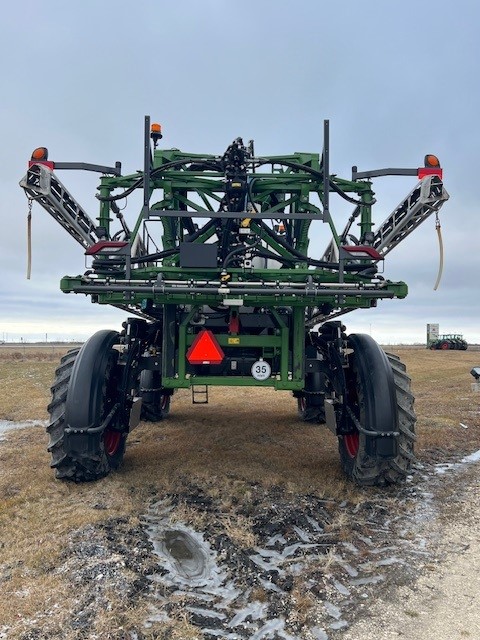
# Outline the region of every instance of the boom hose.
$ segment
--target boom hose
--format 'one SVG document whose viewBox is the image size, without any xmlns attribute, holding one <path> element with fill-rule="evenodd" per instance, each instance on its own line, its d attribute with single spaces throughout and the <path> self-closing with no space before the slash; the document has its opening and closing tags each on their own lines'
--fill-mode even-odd
<svg viewBox="0 0 480 640">
<path fill-rule="evenodd" d="M 439 268 L 437 278 L 434 286 L 434 290 L 438 290 L 437 289 L 440 283 L 443 271 L 443 259 L 444 255 L 443 246 L 443 241 L 441 231 L 441 226 L 438 217 L 436 221 L 436 226 L 437 234 L 439 245 Z"/>
<path fill-rule="evenodd" d="M 31 214 L 32 206 L 32 201 L 33 200 L 29 199 L 28 211 L 27 220 L 27 275 L 27 279 L 30 279 L 31 275 L 32 251 L 31 233 L 32 223 L 32 212 Z"/>
</svg>

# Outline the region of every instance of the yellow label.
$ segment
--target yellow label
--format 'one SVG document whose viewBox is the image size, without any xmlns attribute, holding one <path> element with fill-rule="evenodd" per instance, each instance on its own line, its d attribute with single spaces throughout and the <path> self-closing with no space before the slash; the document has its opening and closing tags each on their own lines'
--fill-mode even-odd
<svg viewBox="0 0 480 640">
<path fill-rule="evenodd" d="M 228 340 L 228 344 L 232 344 L 232 345 L 236 344 L 240 344 L 240 338 L 238 337 L 229 337 Z"/>
</svg>

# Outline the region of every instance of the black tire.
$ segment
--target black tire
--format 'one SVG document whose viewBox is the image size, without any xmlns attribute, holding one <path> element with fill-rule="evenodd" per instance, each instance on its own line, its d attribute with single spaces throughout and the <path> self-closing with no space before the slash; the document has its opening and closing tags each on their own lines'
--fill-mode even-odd
<svg viewBox="0 0 480 640">
<path fill-rule="evenodd" d="M 66 414 L 73 410 L 67 405 L 76 392 L 72 387 L 72 379 L 78 371 L 78 366 L 81 362 L 81 356 L 89 341 L 80 349 L 73 350 L 63 357 L 56 371 L 54 383 L 51 388 L 52 400 L 48 407 L 50 419 L 47 429 L 49 437 L 48 449 L 52 457 L 51 467 L 55 469 L 56 478 L 78 482 L 93 481 L 106 476 L 110 471 L 119 467 L 124 457 L 127 433 L 107 428 L 96 440 L 81 434 L 74 435 L 78 444 L 88 442 L 88 446 L 72 451 L 67 444 L 65 430 L 67 426 Z M 116 397 L 116 377 L 115 372 L 118 353 L 109 345 L 104 350 L 105 365 L 103 369 L 101 378 L 95 376 L 98 372 L 90 372 L 83 367 L 83 380 L 96 387 L 88 398 L 84 399 L 84 404 L 89 406 L 89 416 L 93 412 L 93 424 L 97 426 L 101 424 L 110 411 Z M 117 335 L 115 332 L 98 332 L 90 340 L 100 336 L 107 339 L 107 343 Z M 102 360 L 100 353 L 98 361 Z M 95 341 L 91 346 L 95 347 Z"/>
<path fill-rule="evenodd" d="M 162 420 L 169 416 L 171 399 L 171 391 L 163 389 L 161 385 L 161 373 L 157 371 L 143 370 L 140 377 L 140 390 L 142 398 L 142 408 L 141 419 L 145 421 L 157 422 Z"/>
<path fill-rule="evenodd" d="M 410 471 L 414 458 L 415 425 L 416 419 L 413 407 L 414 399 L 410 386 L 410 379 L 406 372 L 406 367 L 397 356 L 384 353 L 378 345 L 372 341 L 385 358 L 377 354 L 380 367 L 385 366 L 385 372 L 379 371 L 378 379 L 382 380 L 391 371 L 391 380 L 388 384 L 393 394 L 394 401 L 393 414 L 388 418 L 389 409 L 381 406 L 380 395 L 388 395 L 388 390 L 376 388 L 368 385 L 376 384 L 372 370 L 369 375 L 362 374 L 354 360 L 352 382 L 356 385 L 354 402 L 350 405 L 362 427 L 372 430 L 372 425 L 379 424 L 397 423 L 398 430 L 397 449 L 395 457 L 384 457 L 374 453 L 370 437 L 357 431 L 348 436 L 339 436 L 339 450 L 342 467 L 347 475 L 359 486 L 384 486 L 397 484 L 403 481 Z M 370 393 L 370 400 L 366 401 L 366 395 Z"/>
</svg>

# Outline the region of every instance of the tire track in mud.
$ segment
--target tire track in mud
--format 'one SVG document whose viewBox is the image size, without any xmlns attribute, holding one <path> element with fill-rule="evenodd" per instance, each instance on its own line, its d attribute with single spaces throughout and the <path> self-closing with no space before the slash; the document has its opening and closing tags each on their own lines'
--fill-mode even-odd
<svg viewBox="0 0 480 640">
<path fill-rule="evenodd" d="M 418 469 L 403 488 L 388 491 L 365 490 L 365 499 L 354 506 L 306 495 L 294 496 L 277 487 L 267 491 L 257 487 L 250 517 L 257 544 L 247 548 L 235 542 L 223 528 L 221 508 L 197 487 L 186 487 L 184 492 L 153 504 L 144 518 L 144 525 L 157 557 L 157 570 L 151 576 L 152 622 L 173 623 L 181 614 L 202 632 L 204 638 L 253 639 L 317 639 L 340 638 L 356 617 L 366 611 L 379 592 L 394 586 L 411 583 L 432 559 L 431 541 L 425 527 L 435 516 L 434 486 L 440 483 L 433 467 Z M 177 519 L 176 512 L 177 505 L 202 512 L 204 525 L 197 529 Z"/>
<path fill-rule="evenodd" d="M 134 526 L 128 518 L 114 518 L 71 532 L 62 564 L 54 572 L 68 576 L 77 593 L 76 604 L 70 615 L 70 627 L 87 639 L 102 609 L 110 607 L 111 589 L 130 602 L 149 606 L 145 624 L 164 638 L 180 619 L 187 619 L 203 638 L 302 640 L 341 639 L 357 619 L 369 614 L 374 603 L 403 585 L 412 585 L 420 573 L 437 562 L 439 498 L 457 489 L 461 472 L 480 463 L 480 451 L 455 461 L 417 468 L 404 487 L 385 490 L 365 489 L 356 504 L 291 493 L 280 487 L 267 488 L 243 482 L 242 491 L 249 499 L 234 501 L 230 495 L 219 497 L 212 480 L 195 485 L 185 477 L 179 480 L 177 492 L 155 500 L 142 518 L 142 527 Z M 53 610 L 35 622 L 42 633 L 57 613 Z M 137 628 L 124 637 L 141 639 L 146 629 Z M 236 520 L 243 531 L 231 533 Z M 8 638 L 8 630 L 0 627 L 0 637 Z M 94 508 L 108 508 L 100 501 Z"/>
</svg>

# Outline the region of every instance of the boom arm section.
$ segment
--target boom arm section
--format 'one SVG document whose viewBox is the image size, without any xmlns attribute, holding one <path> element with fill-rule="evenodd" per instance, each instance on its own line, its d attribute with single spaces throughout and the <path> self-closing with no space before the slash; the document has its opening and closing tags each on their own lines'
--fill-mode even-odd
<svg viewBox="0 0 480 640">
<path fill-rule="evenodd" d="M 98 241 L 97 227 L 93 221 L 68 191 L 49 167 L 42 164 L 36 163 L 30 166 L 25 177 L 20 182 L 20 186 L 25 190 L 27 197 L 35 200 L 41 204 L 64 229 L 86 250 Z"/>
<path fill-rule="evenodd" d="M 444 187 L 441 179 L 436 175 L 426 175 L 399 204 L 387 218 L 379 226 L 369 241 L 382 257 L 385 256 L 409 235 L 433 213 L 437 214 L 445 202 L 449 199 L 449 195 Z M 338 247 L 332 240 L 324 252 L 322 259 L 332 261 L 338 259 Z M 362 207 L 358 206 L 350 219 L 341 236 L 342 241 L 345 242 L 352 223 L 361 212 Z"/>
<path fill-rule="evenodd" d="M 190 154 L 174 149 L 157 149 L 158 136 L 152 137 L 149 118 L 145 117 L 144 170 L 121 176 L 119 162 L 115 168 L 48 162 L 46 157 L 34 155 L 21 185 L 28 197 L 39 202 L 84 249 L 92 265 L 83 276 L 65 277 L 61 284 L 62 291 L 89 294 L 95 302 L 123 308 L 154 320 L 162 317 L 164 305 L 206 305 L 214 308 L 302 308 L 309 323 L 321 322 L 354 309 L 376 306 L 378 299 L 406 297 L 406 283 L 389 281 L 378 274 L 378 264 L 386 254 L 433 213 L 437 213 L 448 197 L 441 180 L 441 169 L 435 156 L 426 156 L 425 168 L 355 173 L 350 181 L 329 173 L 329 148 L 328 125 L 322 154 L 301 152 L 283 156 L 255 156 L 252 140 L 246 145 L 237 137 L 222 155 Z M 422 180 L 375 231 L 372 216 L 374 197 L 370 178 L 388 171 L 394 175 L 416 175 Z M 53 168 L 88 168 L 102 172 L 99 189 L 100 210 L 97 223 L 91 219 L 54 174 Z M 117 203 L 136 191 L 143 192 L 143 204 L 131 232 Z M 340 197 L 355 207 L 343 234 L 338 234 L 333 217 L 331 199 Z M 332 239 L 321 258 L 310 255 L 311 224 Z M 349 235 L 349 229 L 356 219 L 361 227 L 359 240 Z M 110 228 L 115 216 L 120 221 L 121 229 Z M 427 165 L 432 158 L 437 164 Z"/>
<path fill-rule="evenodd" d="M 381 255 L 385 256 L 433 213 L 437 213 L 445 202 L 449 199 L 449 195 L 445 189 L 441 180 L 435 174 L 425 177 L 383 222 L 375 233 L 373 245 Z"/>
</svg>

